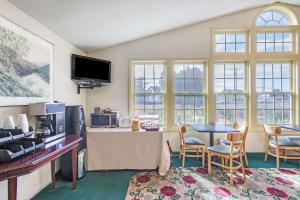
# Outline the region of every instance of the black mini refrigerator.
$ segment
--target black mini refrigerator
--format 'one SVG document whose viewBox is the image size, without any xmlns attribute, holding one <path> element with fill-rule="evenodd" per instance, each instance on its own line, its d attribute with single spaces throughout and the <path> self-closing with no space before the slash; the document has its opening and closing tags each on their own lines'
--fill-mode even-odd
<svg viewBox="0 0 300 200">
<path fill-rule="evenodd" d="M 75 105 L 77 106 L 66 106 L 65 111 L 65 122 L 66 130 L 65 128 L 66 135 L 77 135 L 81 137 L 82 139 L 78 147 L 78 171 L 77 178 L 80 179 L 84 177 L 86 173 L 85 162 L 87 144 L 86 139 L 86 127 L 84 111 L 83 106 L 79 105 Z M 70 181 L 72 181 L 72 161 L 71 152 L 69 152 L 63 156 L 62 157 L 62 176 L 63 180 Z"/>
</svg>

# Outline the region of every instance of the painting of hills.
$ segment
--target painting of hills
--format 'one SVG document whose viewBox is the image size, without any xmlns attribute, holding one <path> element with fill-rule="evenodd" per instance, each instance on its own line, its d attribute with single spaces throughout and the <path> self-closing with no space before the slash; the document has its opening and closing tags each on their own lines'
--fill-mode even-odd
<svg viewBox="0 0 300 200">
<path fill-rule="evenodd" d="M 53 45 L 40 38 L 7 20 L 3 18 L 0 18 L 0 105 L 15 105 L 26 104 L 35 102 L 48 101 L 52 98 L 52 81 L 51 77 L 53 57 Z"/>
</svg>

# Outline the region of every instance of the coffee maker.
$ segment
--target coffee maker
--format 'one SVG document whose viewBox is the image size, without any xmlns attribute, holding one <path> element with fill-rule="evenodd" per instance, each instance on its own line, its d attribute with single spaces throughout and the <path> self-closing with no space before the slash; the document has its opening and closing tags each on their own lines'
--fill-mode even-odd
<svg viewBox="0 0 300 200">
<path fill-rule="evenodd" d="M 29 114 L 30 116 L 34 116 L 36 120 L 36 137 L 41 138 L 46 143 L 48 143 L 52 141 L 62 137 L 65 136 L 65 104 L 56 102 L 54 103 L 38 103 L 30 104 L 29 107 Z"/>
</svg>

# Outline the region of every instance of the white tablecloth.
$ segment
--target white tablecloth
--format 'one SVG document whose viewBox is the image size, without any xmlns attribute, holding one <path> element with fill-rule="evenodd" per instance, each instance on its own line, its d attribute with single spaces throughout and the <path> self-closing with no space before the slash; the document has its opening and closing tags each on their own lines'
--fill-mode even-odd
<svg viewBox="0 0 300 200">
<path fill-rule="evenodd" d="M 87 131 L 88 160 L 87 165 L 89 171 L 96 170 L 110 170 L 133 169 L 156 169 L 158 166 L 160 175 L 165 175 L 169 168 L 170 160 L 170 156 L 168 148 L 162 129 L 159 131 L 144 131 L 134 132 L 127 128 L 88 128 Z"/>
</svg>

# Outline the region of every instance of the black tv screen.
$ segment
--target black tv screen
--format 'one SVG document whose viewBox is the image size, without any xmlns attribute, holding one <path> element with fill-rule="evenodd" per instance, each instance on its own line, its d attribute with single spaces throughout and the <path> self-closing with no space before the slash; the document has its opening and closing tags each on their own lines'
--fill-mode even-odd
<svg viewBox="0 0 300 200">
<path fill-rule="evenodd" d="M 110 83 L 111 66 L 111 62 L 109 61 L 94 58 L 77 55 L 73 54 L 72 57 L 72 71 L 71 75 L 73 80 L 81 80 L 94 81 L 106 83 Z"/>
</svg>

